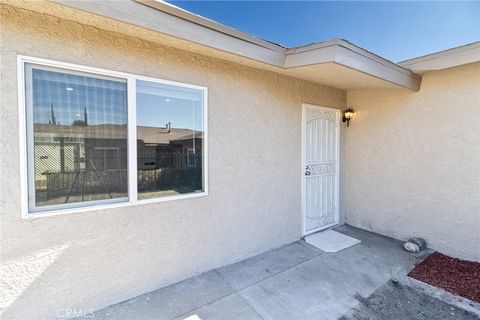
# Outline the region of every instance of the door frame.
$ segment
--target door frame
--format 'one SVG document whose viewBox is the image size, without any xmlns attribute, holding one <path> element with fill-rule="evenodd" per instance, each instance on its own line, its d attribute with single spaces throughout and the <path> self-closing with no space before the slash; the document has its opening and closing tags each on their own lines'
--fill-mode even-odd
<svg viewBox="0 0 480 320">
<path fill-rule="evenodd" d="M 301 180 L 301 201 L 302 223 L 302 236 L 304 236 L 339 224 L 339 211 L 340 173 L 340 150 L 341 146 L 340 133 L 341 129 L 340 114 L 340 109 L 331 107 L 320 106 L 307 103 L 302 103 L 302 117 L 301 124 L 302 128 L 301 155 L 301 164 L 300 168 Z M 335 110 L 338 124 L 336 132 L 337 143 L 336 144 L 337 157 L 336 172 L 337 172 L 336 179 L 336 191 L 335 204 L 336 208 L 335 217 L 335 222 L 331 224 L 317 228 L 313 230 L 306 231 L 306 213 L 305 206 L 306 194 L 305 190 L 306 188 L 305 184 L 306 180 L 305 171 L 306 149 L 306 107 L 320 109 Z"/>
</svg>

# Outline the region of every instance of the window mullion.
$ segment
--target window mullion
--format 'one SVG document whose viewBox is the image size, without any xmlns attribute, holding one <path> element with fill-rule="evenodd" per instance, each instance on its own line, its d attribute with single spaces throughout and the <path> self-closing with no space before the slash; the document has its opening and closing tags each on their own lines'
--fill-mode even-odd
<svg viewBox="0 0 480 320">
<path fill-rule="evenodd" d="M 136 122 L 136 79 L 133 77 L 129 77 L 128 80 L 127 92 L 128 102 L 128 184 L 129 202 L 137 202 L 137 155 Z"/>
</svg>

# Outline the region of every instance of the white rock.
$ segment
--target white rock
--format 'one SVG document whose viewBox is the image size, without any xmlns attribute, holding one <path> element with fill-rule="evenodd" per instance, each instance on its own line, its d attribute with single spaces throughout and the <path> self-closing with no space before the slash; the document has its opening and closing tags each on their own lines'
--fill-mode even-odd
<svg viewBox="0 0 480 320">
<path fill-rule="evenodd" d="M 405 242 L 404 245 L 404 249 L 409 252 L 416 253 L 420 251 L 420 249 L 418 245 L 414 243 L 410 242 Z"/>
<path fill-rule="evenodd" d="M 411 238 L 407 241 L 416 244 L 419 246 L 420 250 L 422 250 L 426 249 L 426 243 L 425 239 L 421 238 Z"/>
</svg>

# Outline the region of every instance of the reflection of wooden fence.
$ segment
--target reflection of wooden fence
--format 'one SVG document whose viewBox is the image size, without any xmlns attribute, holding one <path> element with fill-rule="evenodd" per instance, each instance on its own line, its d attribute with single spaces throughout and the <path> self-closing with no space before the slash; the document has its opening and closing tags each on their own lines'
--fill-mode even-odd
<svg viewBox="0 0 480 320">
<path fill-rule="evenodd" d="M 128 173 L 126 168 L 118 169 L 100 169 L 87 165 L 87 170 L 72 171 L 64 172 L 46 172 L 42 174 L 46 177 L 46 194 L 47 200 L 59 197 L 90 195 L 91 194 L 118 193 L 127 193 L 128 179 Z M 160 160 L 157 156 L 154 160 L 147 157 L 139 157 L 138 161 L 142 163 L 156 161 L 162 161 L 150 169 L 139 169 L 137 172 L 137 181 L 138 191 L 155 191 L 182 188 L 197 190 L 202 189 L 202 166 L 200 154 L 173 154 L 169 155 L 162 155 Z"/>
</svg>

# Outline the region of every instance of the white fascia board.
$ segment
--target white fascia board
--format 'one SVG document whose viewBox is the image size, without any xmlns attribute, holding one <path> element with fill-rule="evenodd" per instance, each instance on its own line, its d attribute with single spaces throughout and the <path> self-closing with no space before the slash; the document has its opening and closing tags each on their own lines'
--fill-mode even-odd
<svg viewBox="0 0 480 320">
<path fill-rule="evenodd" d="M 156 8 L 161 6 L 171 11 L 171 6 L 161 2 L 151 1 L 156 3 L 154 8 L 135 1 L 104 0 L 100 1 L 68 0 L 53 0 L 53 2 L 66 6 L 128 23 L 171 36 L 216 49 L 234 54 L 279 67 L 283 66 L 285 57 L 283 48 L 270 43 L 244 34 L 243 37 L 234 36 L 227 32 L 226 27 L 219 31 L 214 28 L 213 22 L 206 19 L 211 25 L 210 27 L 191 21 Z"/>
<path fill-rule="evenodd" d="M 385 64 L 380 60 L 371 58 L 367 56 L 359 54 L 343 46 L 338 46 L 337 53 L 335 59 L 335 63 L 357 70 L 364 73 L 414 91 L 419 91 L 421 83 L 421 76 L 418 75 L 406 69 L 400 68 L 394 64 Z"/>
<path fill-rule="evenodd" d="M 303 67 L 302 66 L 332 62 L 361 72 L 392 83 L 415 91 L 419 90 L 421 81 L 421 77 L 409 70 L 399 66 L 368 51 L 358 47 L 344 40 L 338 39 L 317 43 L 302 47 L 289 49 L 286 53 L 285 68 Z"/>
<path fill-rule="evenodd" d="M 232 36 L 245 41 L 257 44 L 263 47 L 271 49 L 275 51 L 284 52 L 286 49 L 280 45 L 261 39 L 221 24 L 217 22 L 185 10 L 163 1 L 153 0 L 132 0 L 134 1 L 151 7 L 189 21 L 203 26 Z"/>
<path fill-rule="evenodd" d="M 480 61 L 480 40 L 466 45 L 446 50 L 420 57 L 408 60 L 398 63 L 401 66 L 409 69 L 415 72 L 423 73 L 429 71 L 440 70 L 453 67 Z"/>
<path fill-rule="evenodd" d="M 419 90 L 421 78 L 409 70 L 346 41 L 339 39 L 317 43 L 306 46 L 288 49 L 270 42 L 259 39 L 163 2 L 154 0 L 141 0 L 127 1 L 109 0 L 95 1 L 73 0 L 51 0 L 56 3 L 134 25 L 180 39 L 225 52 L 283 69 L 326 63 L 335 63 L 405 88 L 415 91 Z"/>
<path fill-rule="evenodd" d="M 291 49 L 287 50 L 286 55 L 285 61 L 284 68 L 291 68 L 300 67 L 309 65 L 334 62 L 336 54 L 337 48 L 337 44 L 333 42 L 329 42 L 319 47 L 309 50 L 303 50 Z"/>
</svg>

